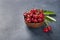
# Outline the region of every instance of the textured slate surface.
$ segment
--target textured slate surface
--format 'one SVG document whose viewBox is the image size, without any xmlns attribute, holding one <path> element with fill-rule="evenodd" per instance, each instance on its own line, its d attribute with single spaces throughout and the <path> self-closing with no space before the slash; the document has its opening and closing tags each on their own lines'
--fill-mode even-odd
<svg viewBox="0 0 60 40">
<path fill-rule="evenodd" d="M 60 15 L 60 0 L 0 0 L 0 40 L 60 40 L 60 17 L 59 19 Z M 51 10 L 55 12 L 56 13 L 56 17 L 55 17 L 57 21 L 58 22 L 52 23 L 49 24 L 52 26 L 52 32 L 46 33 L 45 34 L 42 30 L 42 28 L 35 29 L 27 28 L 24 22 L 23 17 L 23 12 L 24 12 L 28 9 L 32 9 L 33 8 L 42 8 L 47 10 Z"/>
</svg>

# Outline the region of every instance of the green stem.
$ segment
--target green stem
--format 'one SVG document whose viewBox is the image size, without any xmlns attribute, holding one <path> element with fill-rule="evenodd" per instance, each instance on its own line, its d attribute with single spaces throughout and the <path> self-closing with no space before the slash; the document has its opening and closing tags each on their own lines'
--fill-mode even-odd
<svg viewBox="0 0 60 40">
<path fill-rule="evenodd" d="M 43 21 L 45 22 L 47 28 L 48 24 L 48 21 L 47 20 Z"/>
</svg>

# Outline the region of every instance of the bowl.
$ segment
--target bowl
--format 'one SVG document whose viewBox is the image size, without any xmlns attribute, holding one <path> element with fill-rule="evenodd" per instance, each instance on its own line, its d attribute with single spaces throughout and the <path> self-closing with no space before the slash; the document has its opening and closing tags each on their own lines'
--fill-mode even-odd
<svg viewBox="0 0 60 40">
<path fill-rule="evenodd" d="M 29 23 L 26 21 L 25 20 L 26 25 L 31 28 L 37 28 L 41 27 L 44 23 L 45 22 L 37 23 Z"/>
</svg>

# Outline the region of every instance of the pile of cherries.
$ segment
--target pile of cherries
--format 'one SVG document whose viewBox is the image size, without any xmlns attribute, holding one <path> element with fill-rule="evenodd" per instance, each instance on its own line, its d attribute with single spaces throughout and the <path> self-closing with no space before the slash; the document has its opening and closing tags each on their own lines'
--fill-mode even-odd
<svg viewBox="0 0 60 40">
<path fill-rule="evenodd" d="M 40 23 L 44 21 L 44 17 L 43 10 L 37 9 L 33 9 L 29 11 L 24 13 L 24 18 L 26 22 L 31 23 Z"/>
</svg>

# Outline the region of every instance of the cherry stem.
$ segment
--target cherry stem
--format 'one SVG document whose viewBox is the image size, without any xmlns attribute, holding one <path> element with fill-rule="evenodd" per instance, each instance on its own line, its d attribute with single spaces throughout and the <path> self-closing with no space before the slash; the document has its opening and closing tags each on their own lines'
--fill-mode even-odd
<svg viewBox="0 0 60 40">
<path fill-rule="evenodd" d="M 45 22 L 47 28 L 48 24 L 48 21 L 47 20 L 43 21 Z"/>
</svg>

